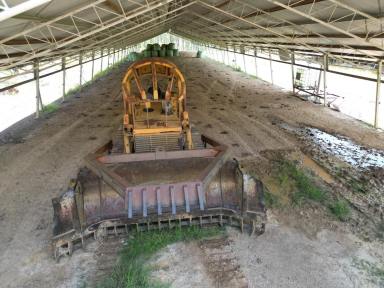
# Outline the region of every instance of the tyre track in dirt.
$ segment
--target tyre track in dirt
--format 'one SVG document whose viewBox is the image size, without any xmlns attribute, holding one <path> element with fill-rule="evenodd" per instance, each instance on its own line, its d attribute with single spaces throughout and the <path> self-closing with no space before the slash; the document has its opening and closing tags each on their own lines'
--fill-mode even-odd
<svg viewBox="0 0 384 288">
<path fill-rule="evenodd" d="M 202 252 L 202 261 L 206 268 L 208 276 L 210 277 L 215 288 L 230 288 L 234 287 L 239 288 L 248 288 L 248 282 L 244 274 L 241 269 L 238 259 L 232 250 L 230 240 L 226 237 L 221 237 L 219 238 L 209 239 L 200 241 L 199 246 Z"/>
</svg>

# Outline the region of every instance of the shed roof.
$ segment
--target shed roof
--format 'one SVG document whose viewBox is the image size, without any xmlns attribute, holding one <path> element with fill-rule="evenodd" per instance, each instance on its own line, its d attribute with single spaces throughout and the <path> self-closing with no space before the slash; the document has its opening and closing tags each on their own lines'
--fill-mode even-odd
<svg viewBox="0 0 384 288">
<path fill-rule="evenodd" d="M 173 33 L 190 39 L 223 47 L 234 46 L 260 46 L 286 50 L 299 49 L 317 53 L 338 54 L 349 56 L 359 56 L 374 61 L 384 56 L 384 47 L 383 14 L 384 0 L 194 0 L 100 0 L 94 1 L 82 0 L 0 0 L 0 70 L 25 64 L 36 58 L 62 57 L 77 54 L 81 51 L 104 48 L 116 48 L 139 43 L 171 29 Z"/>
</svg>

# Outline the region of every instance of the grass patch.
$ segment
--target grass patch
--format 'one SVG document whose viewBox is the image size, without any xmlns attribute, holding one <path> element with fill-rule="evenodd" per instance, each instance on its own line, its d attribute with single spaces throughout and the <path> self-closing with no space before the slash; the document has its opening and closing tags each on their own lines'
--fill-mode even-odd
<svg viewBox="0 0 384 288">
<path fill-rule="evenodd" d="M 384 267 L 379 267 L 375 264 L 366 260 L 358 259 L 354 258 L 356 259 L 353 259 L 353 265 L 360 270 L 364 271 L 371 280 L 377 284 L 379 284 L 379 287 L 383 287 L 380 285 L 384 285 Z"/>
<path fill-rule="evenodd" d="M 367 193 L 367 184 L 363 181 L 359 181 L 355 179 L 350 179 L 350 181 L 348 181 L 347 185 L 351 188 L 353 192 L 358 193 Z"/>
<path fill-rule="evenodd" d="M 336 172 L 335 174 L 338 179 L 352 190 L 352 192 L 357 193 L 367 193 L 369 190 L 369 183 L 365 180 L 361 179 L 357 179 L 350 177 L 347 178 L 347 173 L 343 170 L 347 170 L 339 167 L 336 167 Z"/>
<path fill-rule="evenodd" d="M 156 283 L 150 278 L 151 268 L 146 263 L 155 253 L 168 245 L 176 242 L 196 240 L 219 235 L 224 231 L 218 227 L 210 228 L 188 227 L 168 230 L 143 232 L 135 234 L 131 239 L 127 240 L 126 245 L 120 253 L 119 262 L 115 268 L 111 276 L 106 279 L 96 287 L 101 288 L 150 288 L 170 287 L 165 283 Z"/>
<path fill-rule="evenodd" d="M 268 191 L 264 191 L 264 196 L 265 206 L 268 208 L 277 208 L 281 206 L 281 204 L 278 196 L 273 194 L 272 193 Z"/>
<path fill-rule="evenodd" d="M 76 85 L 65 93 L 65 97 L 63 98 L 66 98 L 72 96 L 79 91 L 80 91 L 81 87 L 80 85 Z"/>
<path fill-rule="evenodd" d="M 282 160 L 284 161 L 279 161 L 279 171 L 278 178 L 281 186 L 294 191 L 292 199 L 295 204 L 301 204 L 305 200 L 312 200 L 318 202 L 323 202 L 327 197 L 326 193 L 322 189 L 315 185 L 308 175 L 302 170 L 298 168 L 296 164 L 286 160 Z"/>
<path fill-rule="evenodd" d="M 56 103 L 51 103 L 49 104 L 44 106 L 44 113 L 52 113 L 58 110 L 59 109 L 59 105 Z"/>
<path fill-rule="evenodd" d="M 233 70 L 238 72 L 242 72 L 241 68 L 239 67 L 241 66 L 237 66 L 233 67 Z"/>
<path fill-rule="evenodd" d="M 334 202 L 329 204 L 329 208 L 332 214 L 342 221 L 346 221 L 348 218 L 350 214 L 350 209 L 349 205 L 346 201 L 342 200 L 338 200 Z"/>
</svg>

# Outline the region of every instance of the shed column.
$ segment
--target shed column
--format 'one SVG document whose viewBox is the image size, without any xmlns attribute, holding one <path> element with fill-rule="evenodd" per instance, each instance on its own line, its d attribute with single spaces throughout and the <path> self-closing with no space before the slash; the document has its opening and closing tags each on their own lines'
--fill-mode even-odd
<svg viewBox="0 0 384 288">
<path fill-rule="evenodd" d="M 110 65 L 110 48 L 108 48 L 107 64 L 107 67 L 111 66 Z"/>
<path fill-rule="evenodd" d="M 254 53 L 255 67 L 255 76 L 258 77 L 258 73 L 257 60 L 257 47 L 254 47 Z"/>
<path fill-rule="evenodd" d="M 323 101 L 325 107 L 327 104 L 326 99 L 327 101 L 327 77 L 326 73 L 328 69 L 328 55 L 326 54 L 324 54 L 323 73 L 324 74 L 323 81 L 323 86 L 324 94 L 323 92 L 324 102 Z"/>
<path fill-rule="evenodd" d="M 245 50 L 244 46 L 242 50 L 243 58 L 244 72 L 247 73 L 246 65 L 245 56 Z"/>
<path fill-rule="evenodd" d="M 92 81 L 94 78 L 94 60 L 95 52 L 93 49 L 92 54 L 92 61 L 91 76 Z"/>
<path fill-rule="evenodd" d="M 62 85 L 62 99 L 63 103 L 65 101 L 66 85 L 66 58 L 64 57 L 62 57 L 62 70 L 63 74 Z"/>
<path fill-rule="evenodd" d="M 380 119 L 380 103 L 381 89 L 381 85 L 382 67 L 382 60 L 379 60 L 377 64 L 377 78 L 376 95 L 375 106 L 375 110 L 374 127 L 377 128 L 379 127 Z"/>
<path fill-rule="evenodd" d="M 40 61 L 36 60 L 34 62 L 34 76 L 36 88 L 36 111 L 35 118 L 39 118 L 40 112 L 40 108 L 43 108 L 42 103 L 40 90 L 39 79 L 39 62 Z"/>
<path fill-rule="evenodd" d="M 83 65 L 82 52 L 80 52 L 80 56 L 79 60 L 80 64 L 80 90 L 81 90 L 83 74 Z"/>
<path fill-rule="evenodd" d="M 103 57 L 104 57 L 103 53 L 104 49 L 102 47 L 101 52 L 101 56 L 100 60 L 101 58 L 100 65 L 100 71 L 104 70 L 103 69 Z"/>
<path fill-rule="evenodd" d="M 272 63 L 271 53 L 271 49 L 269 49 L 269 53 L 270 67 L 271 79 L 271 83 L 274 84 L 273 74 Z"/>
<path fill-rule="evenodd" d="M 292 83 L 292 89 L 294 95 L 295 93 L 295 78 L 294 71 L 295 59 L 294 50 L 292 50 L 291 53 L 291 67 Z"/>
</svg>

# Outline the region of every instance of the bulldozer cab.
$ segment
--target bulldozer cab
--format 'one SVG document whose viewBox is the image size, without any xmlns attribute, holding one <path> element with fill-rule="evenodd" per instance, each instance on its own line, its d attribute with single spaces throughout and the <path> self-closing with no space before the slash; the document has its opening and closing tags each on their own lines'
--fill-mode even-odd
<svg viewBox="0 0 384 288">
<path fill-rule="evenodd" d="M 160 149 L 167 150 L 192 149 L 193 146 L 188 113 L 185 108 L 186 104 L 186 89 L 185 80 L 179 69 L 170 61 L 159 58 L 151 58 L 136 62 L 130 66 L 123 80 L 122 85 L 124 109 L 124 149 L 125 153 L 139 152 L 148 152 Z M 153 143 L 152 147 L 147 147 L 147 151 L 142 149 L 144 143 Z"/>
</svg>

